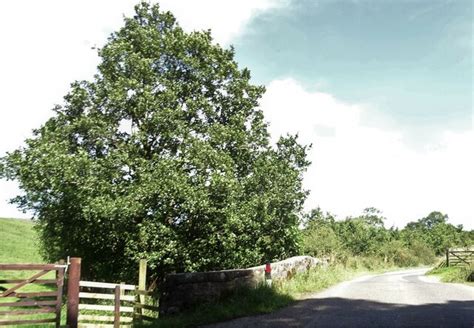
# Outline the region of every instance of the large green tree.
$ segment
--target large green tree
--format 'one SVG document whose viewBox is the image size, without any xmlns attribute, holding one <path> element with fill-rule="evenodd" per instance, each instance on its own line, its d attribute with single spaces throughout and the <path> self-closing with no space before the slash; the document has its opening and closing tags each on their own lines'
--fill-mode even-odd
<svg viewBox="0 0 474 328">
<path fill-rule="evenodd" d="M 287 257 L 298 252 L 298 233 L 299 215 L 306 193 L 302 188 L 302 173 L 309 164 L 306 158 L 307 146 L 301 146 L 293 136 L 282 137 L 275 147 L 270 144 L 266 124 L 258 103 L 265 88 L 250 84 L 250 72 L 246 69 L 240 69 L 234 59 L 234 51 L 213 43 L 210 32 L 185 33 L 170 12 L 160 12 L 158 5 L 137 4 L 135 17 L 126 18 L 124 27 L 110 36 L 107 43 L 98 51 L 101 61 L 93 80 L 74 82 L 62 105 L 54 108 L 54 115 L 26 141 L 26 146 L 7 154 L 0 163 L 0 176 L 17 180 L 25 193 L 13 200 L 23 209 L 33 211 L 37 221 L 46 258 L 51 261 L 70 255 L 83 257 L 84 275 L 90 277 L 125 278 L 133 276 L 138 258 L 147 258 L 155 275 L 161 276 L 168 272 L 230 268 L 258 264 L 265 260 Z"/>
</svg>

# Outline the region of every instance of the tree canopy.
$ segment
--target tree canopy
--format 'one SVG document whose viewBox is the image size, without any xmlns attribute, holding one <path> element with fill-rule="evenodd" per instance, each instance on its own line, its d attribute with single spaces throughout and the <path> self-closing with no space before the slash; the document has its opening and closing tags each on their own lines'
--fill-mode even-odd
<svg viewBox="0 0 474 328">
<path fill-rule="evenodd" d="M 433 211 L 427 216 L 417 221 L 408 223 L 401 236 L 409 243 L 415 239 L 423 241 L 427 244 L 439 255 L 443 254 L 447 248 L 456 247 L 470 246 L 473 241 L 468 231 L 464 231 L 462 225 L 456 226 L 448 222 L 448 215 L 442 213 L 437 211 Z"/>
<path fill-rule="evenodd" d="M 431 212 L 428 216 L 407 224 L 402 230 L 392 227 L 388 229 L 383 226 L 385 220 L 380 210 L 373 208 L 366 208 L 361 215 L 354 217 L 349 217 L 344 220 L 336 220 L 334 216 L 329 213 L 324 213 L 318 208 L 310 212 L 306 217 L 306 224 L 303 230 L 303 249 L 306 254 L 317 256 L 327 256 L 341 260 L 345 263 L 349 257 L 366 257 L 379 258 L 386 262 L 402 266 L 408 266 L 422 264 L 431 264 L 435 259 L 435 255 L 442 255 L 447 248 L 472 246 L 474 242 L 473 231 L 465 231 L 462 226 L 454 226 L 448 222 L 448 216 L 440 212 Z"/>
<path fill-rule="evenodd" d="M 234 51 L 213 43 L 210 31 L 185 33 L 170 12 L 161 12 L 158 6 L 142 3 L 135 7 L 135 16 L 125 19 L 124 26 L 110 36 L 107 43 L 97 51 L 101 59 L 97 73 L 91 81 L 74 81 L 63 103 L 54 108 L 54 115 L 27 140 L 25 146 L 6 155 L 0 162 L 0 177 L 17 180 L 24 193 L 12 200 L 23 209 L 32 211 L 38 223 L 44 254 L 48 260 L 54 261 L 69 255 L 83 257 L 84 276 L 125 278 L 133 275 L 138 259 L 147 258 L 156 275 L 177 271 L 219 269 L 251 265 L 296 254 L 299 248 L 298 239 L 299 216 L 306 194 L 302 187 L 302 174 L 309 164 L 306 158 L 307 147 L 299 144 L 296 136 L 281 137 L 276 146 L 270 145 L 266 122 L 258 102 L 264 92 L 264 87 L 251 84 L 249 70 L 239 68 L 234 58 Z"/>
</svg>

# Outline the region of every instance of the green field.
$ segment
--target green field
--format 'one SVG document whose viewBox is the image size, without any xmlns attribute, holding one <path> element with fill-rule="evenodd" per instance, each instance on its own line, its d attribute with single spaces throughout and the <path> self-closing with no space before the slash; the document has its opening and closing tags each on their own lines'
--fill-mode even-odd
<svg viewBox="0 0 474 328">
<path fill-rule="evenodd" d="M 40 255 L 38 251 L 38 244 L 37 235 L 34 229 L 34 224 L 29 220 L 12 219 L 0 218 L 0 263 L 43 263 Z"/>
<path fill-rule="evenodd" d="M 8 264 L 15 263 L 44 263 L 38 251 L 38 243 L 37 234 L 34 228 L 34 224 L 29 220 L 0 218 L 0 263 L 4 263 Z M 0 279 L 21 279 L 29 277 L 39 271 L 0 271 Z M 18 290 L 23 292 L 56 290 L 53 285 L 34 285 L 30 284 Z M 41 319 L 50 318 L 52 314 L 36 314 L 38 315 L 22 316 L 22 319 Z M 54 279 L 54 273 L 51 272 L 40 279 Z M 51 327 L 51 323 L 46 325 L 32 325 L 31 327 Z M 18 310 L 18 307 L 13 308 L 3 307 L 1 311 L 8 310 Z M 0 320 L 13 319 L 18 319 L 18 317 L 0 317 Z M 9 302 L 14 301 L 17 299 L 7 298 L 0 302 Z M 13 285 L 2 284 L 0 288 L 8 288 Z M 22 325 L 22 327 L 30 327 L 29 325 Z"/>
<path fill-rule="evenodd" d="M 30 220 L 12 219 L 0 218 L 0 263 L 4 263 L 8 264 L 15 263 L 44 263 L 40 255 L 38 248 L 38 240 L 36 231 L 34 229 L 34 225 Z M 32 271 L 0 271 L 0 279 L 17 279 L 26 278 L 36 273 Z M 28 285 L 22 288 L 22 291 L 41 290 L 46 286 Z M 52 271 L 41 278 L 46 279 L 55 277 Z"/>
</svg>

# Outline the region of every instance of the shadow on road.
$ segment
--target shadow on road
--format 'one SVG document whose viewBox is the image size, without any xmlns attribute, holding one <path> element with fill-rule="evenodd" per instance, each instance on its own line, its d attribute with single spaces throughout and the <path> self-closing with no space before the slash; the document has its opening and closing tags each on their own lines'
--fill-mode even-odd
<svg viewBox="0 0 474 328">
<path fill-rule="evenodd" d="M 474 328 L 474 301 L 452 301 L 442 304 L 407 305 L 382 303 L 364 300 L 337 298 L 325 298 L 323 299 L 309 299 L 297 302 L 291 306 L 271 314 L 237 319 L 229 322 L 218 324 L 212 327 L 298 327 L 418 327 L 463 327 Z"/>
</svg>

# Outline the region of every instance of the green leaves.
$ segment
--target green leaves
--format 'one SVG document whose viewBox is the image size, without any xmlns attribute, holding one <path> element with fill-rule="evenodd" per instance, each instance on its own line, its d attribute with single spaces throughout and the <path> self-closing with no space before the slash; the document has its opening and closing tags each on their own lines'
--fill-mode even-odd
<svg viewBox="0 0 474 328">
<path fill-rule="evenodd" d="M 428 216 L 417 221 L 408 223 L 406 228 L 402 232 L 402 238 L 409 244 L 417 240 L 429 245 L 429 247 L 435 251 L 437 255 L 442 255 L 447 248 L 454 247 L 470 246 L 472 244 L 473 240 L 468 231 L 463 231 L 463 226 L 455 226 L 447 222 L 448 216 L 440 212 L 434 211 L 429 214 Z"/>
<path fill-rule="evenodd" d="M 414 222 L 408 223 L 406 227 L 400 230 L 393 227 L 389 229 L 384 228 L 384 218 L 381 212 L 375 208 L 366 208 L 361 216 L 355 217 L 349 217 L 342 221 L 336 221 L 334 216 L 329 213 L 323 213 L 318 207 L 306 215 L 306 226 L 303 232 L 303 249 L 306 254 L 317 256 L 329 256 L 345 261 L 348 255 L 355 256 L 377 256 L 387 262 L 400 266 L 410 266 L 434 263 L 435 255 L 442 255 L 446 248 L 472 245 L 472 231 L 463 231 L 462 225 L 456 227 L 447 222 L 448 216 L 438 212 L 431 212 L 427 217 Z"/>
<path fill-rule="evenodd" d="M 248 266 L 297 254 L 299 247 L 299 216 L 306 193 L 302 188 L 302 174 L 309 164 L 306 158 L 307 147 L 298 144 L 297 137 L 289 136 L 281 139 L 276 148 L 272 148 L 263 114 L 258 108 L 258 102 L 264 91 L 263 87 L 250 84 L 250 71 L 240 68 L 234 60 L 234 52 L 213 44 L 210 32 L 184 33 L 170 13 L 161 12 L 156 4 L 141 3 L 136 8 L 136 16 L 125 19 L 125 26 L 110 36 L 106 45 L 98 50 L 101 59 L 96 76 L 92 81 L 73 82 L 63 105 L 55 108 L 55 116 L 50 119 L 26 142 L 27 146 L 9 154 L 1 161 L 0 172 L 2 177 L 18 180 L 25 194 L 15 201 L 24 208 L 33 210 L 38 221 L 46 256 L 50 260 L 72 256 L 83 256 L 84 276 L 126 278 L 132 276 L 138 259 L 147 258 L 158 276 L 174 271 L 206 270 Z"/>
</svg>

